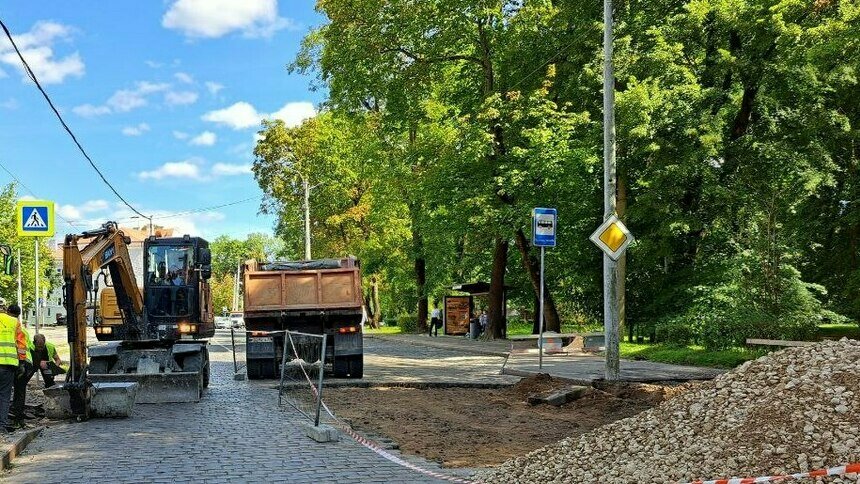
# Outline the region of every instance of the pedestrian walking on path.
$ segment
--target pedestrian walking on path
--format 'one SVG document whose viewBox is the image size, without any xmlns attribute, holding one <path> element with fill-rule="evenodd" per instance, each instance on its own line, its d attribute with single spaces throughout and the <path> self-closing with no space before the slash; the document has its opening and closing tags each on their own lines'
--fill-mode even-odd
<svg viewBox="0 0 860 484">
<path fill-rule="evenodd" d="M 429 331 L 427 336 L 434 336 L 438 337 L 438 331 L 441 326 L 442 328 L 441 310 L 438 306 L 438 301 L 434 301 L 434 308 L 431 313 L 431 319 Z"/>
</svg>

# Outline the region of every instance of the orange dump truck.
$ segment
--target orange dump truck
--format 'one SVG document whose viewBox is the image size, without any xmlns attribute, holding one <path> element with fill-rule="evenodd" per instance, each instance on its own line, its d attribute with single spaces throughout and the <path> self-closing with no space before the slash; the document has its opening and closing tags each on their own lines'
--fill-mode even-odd
<svg viewBox="0 0 860 484">
<path fill-rule="evenodd" d="M 262 263 L 255 260 L 246 261 L 244 265 L 244 318 L 246 333 L 247 374 L 249 379 L 278 378 L 285 345 L 285 330 L 326 336 L 325 366 L 332 370 L 335 377 L 361 378 L 363 374 L 363 353 L 362 326 L 363 314 L 360 265 L 355 257 L 332 259 Z"/>
</svg>

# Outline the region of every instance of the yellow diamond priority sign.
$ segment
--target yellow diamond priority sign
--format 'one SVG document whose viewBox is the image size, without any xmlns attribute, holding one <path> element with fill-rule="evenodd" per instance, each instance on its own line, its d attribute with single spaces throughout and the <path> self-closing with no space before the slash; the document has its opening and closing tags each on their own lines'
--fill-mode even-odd
<svg viewBox="0 0 860 484">
<path fill-rule="evenodd" d="M 611 258 L 616 261 L 625 251 L 628 246 L 634 239 L 624 224 L 613 214 L 590 236 L 590 240 L 602 250 Z"/>
</svg>

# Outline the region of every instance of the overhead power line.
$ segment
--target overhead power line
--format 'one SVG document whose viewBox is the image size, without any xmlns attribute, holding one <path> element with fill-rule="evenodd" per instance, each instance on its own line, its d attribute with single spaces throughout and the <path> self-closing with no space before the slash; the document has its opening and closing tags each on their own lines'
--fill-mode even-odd
<svg viewBox="0 0 860 484">
<path fill-rule="evenodd" d="M 36 198 L 40 198 L 37 194 L 26 185 L 12 172 L 0 161 L 0 166 L 14 181 L 28 192 L 30 193 L 30 195 Z M 70 227 L 75 228 L 76 224 L 70 221 L 58 212 L 54 213 L 61 219 Z"/>
<path fill-rule="evenodd" d="M 16 44 L 11 33 L 3 21 L 0 19 L 0 25 L 19 58 L 24 67 L 25 71 L 43 96 L 65 130 L 71 138 L 79 150 L 97 173 L 101 179 L 124 204 L 135 213 L 142 217 L 147 217 L 132 206 L 111 184 L 93 161 L 64 120 L 47 93 L 41 85 Z"/>
</svg>

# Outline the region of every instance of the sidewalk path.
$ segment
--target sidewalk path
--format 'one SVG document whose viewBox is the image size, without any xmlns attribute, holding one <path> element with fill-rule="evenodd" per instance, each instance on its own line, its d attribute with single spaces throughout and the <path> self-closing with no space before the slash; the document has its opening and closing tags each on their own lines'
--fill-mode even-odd
<svg viewBox="0 0 860 484">
<path fill-rule="evenodd" d="M 492 355 L 509 355 L 504 367 L 504 373 L 508 375 L 528 376 L 540 373 L 548 373 L 554 377 L 562 378 L 585 384 L 604 378 L 604 357 L 598 355 L 578 354 L 551 356 L 544 356 L 543 369 L 539 368 L 539 360 L 536 352 L 510 354 L 510 342 L 505 340 L 488 341 L 467 339 L 463 337 L 442 336 L 432 338 L 425 335 L 372 335 L 368 337 L 405 345 L 416 345 L 458 352 L 465 354 Z M 726 371 L 720 369 L 667 364 L 648 361 L 639 361 L 621 360 L 621 380 L 649 382 L 697 380 L 711 379 Z"/>
</svg>

